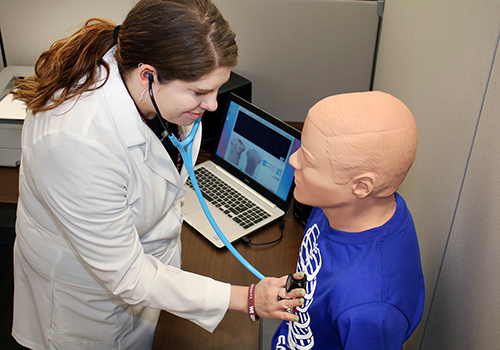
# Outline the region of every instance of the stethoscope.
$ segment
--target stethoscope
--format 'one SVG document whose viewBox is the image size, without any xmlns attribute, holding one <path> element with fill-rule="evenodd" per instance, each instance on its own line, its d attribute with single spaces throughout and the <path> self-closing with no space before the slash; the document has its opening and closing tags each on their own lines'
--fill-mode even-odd
<svg viewBox="0 0 500 350">
<path fill-rule="evenodd" d="M 192 147 L 195 135 L 199 128 L 201 122 L 201 118 L 196 120 L 193 125 L 192 129 L 187 137 L 181 141 L 171 132 L 165 123 L 154 98 L 152 86 L 154 79 L 153 74 L 148 74 L 149 86 L 149 93 L 153 105 L 159 120 L 164 128 L 163 137 L 169 136 L 168 137 L 172 143 L 179 151 L 187 170 L 197 197 L 207 218 L 217 235 L 232 254 L 251 272 L 260 280 L 266 277 L 252 266 L 233 246 L 228 240 L 219 228 L 210 211 L 202 194 L 196 179 L 192 159 Z"/>
</svg>

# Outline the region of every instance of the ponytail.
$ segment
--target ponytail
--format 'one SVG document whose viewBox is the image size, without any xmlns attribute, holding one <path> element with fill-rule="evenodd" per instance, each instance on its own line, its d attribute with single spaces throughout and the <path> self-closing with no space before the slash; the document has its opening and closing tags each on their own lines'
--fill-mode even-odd
<svg viewBox="0 0 500 350">
<path fill-rule="evenodd" d="M 93 18 L 88 20 L 82 28 L 69 37 L 56 42 L 40 56 L 35 65 L 35 74 L 24 79 L 18 79 L 14 82 L 16 87 L 12 92 L 14 99 L 18 99 L 27 104 L 27 110 L 31 110 L 34 114 L 56 108 L 65 101 L 73 98 L 85 92 L 96 90 L 105 84 L 109 75 L 109 65 L 101 59 L 105 53 L 115 45 L 113 34 L 115 24 L 109 20 Z M 103 66 L 107 73 L 104 81 L 98 82 L 99 66 Z"/>
</svg>

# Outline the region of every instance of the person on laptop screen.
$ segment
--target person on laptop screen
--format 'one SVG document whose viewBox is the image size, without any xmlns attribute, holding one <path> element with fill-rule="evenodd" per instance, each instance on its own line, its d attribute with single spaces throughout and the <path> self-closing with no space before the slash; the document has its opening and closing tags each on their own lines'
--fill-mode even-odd
<svg viewBox="0 0 500 350">
<path fill-rule="evenodd" d="M 272 349 L 344 349 L 369 350 L 386 349 L 400 350 L 421 319 L 424 302 L 424 284 L 418 242 L 412 217 L 402 197 L 396 192 L 414 161 L 417 147 L 417 126 L 409 109 L 399 100 L 388 94 L 380 92 L 364 92 L 336 95 L 323 99 L 310 109 L 303 128 L 301 148 L 290 158 L 290 163 L 295 169 L 295 200 L 313 207 L 301 246 L 297 269 L 307 274 L 306 302 L 294 310 L 299 318 L 298 322 L 282 322 L 274 334 Z"/>
</svg>

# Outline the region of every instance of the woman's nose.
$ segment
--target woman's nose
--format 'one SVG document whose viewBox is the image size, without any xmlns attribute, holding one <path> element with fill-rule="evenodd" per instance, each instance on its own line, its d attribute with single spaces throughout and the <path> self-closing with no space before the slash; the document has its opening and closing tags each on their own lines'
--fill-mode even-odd
<svg viewBox="0 0 500 350">
<path fill-rule="evenodd" d="M 206 99 L 203 100 L 201 104 L 201 107 L 205 110 L 211 111 L 212 112 L 216 110 L 218 106 L 217 99 L 217 93 L 212 93 L 208 95 L 207 95 Z"/>
</svg>

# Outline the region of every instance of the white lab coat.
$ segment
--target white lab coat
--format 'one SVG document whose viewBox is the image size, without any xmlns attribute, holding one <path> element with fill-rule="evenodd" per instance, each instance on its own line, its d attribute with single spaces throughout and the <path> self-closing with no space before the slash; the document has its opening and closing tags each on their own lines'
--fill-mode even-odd
<svg viewBox="0 0 500 350">
<path fill-rule="evenodd" d="M 50 111 L 27 116 L 23 126 L 20 177 L 20 195 L 17 215 L 15 253 L 15 290 L 13 335 L 23 345 L 38 349 L 146 349 L 151 345 L 160 308 L 188 319 L 212 332 L 228 310 L 230 285 L 180 270 L 183 185 L 188 176 L 185 167 L 179 174 L 161 143 L 143 122 L 118 72 L 113 49 L 104 58 L 110 65 L 110 78 L 103 87 Z M 201 136 L 200 130 L 195 139 L 193 159 L 197 158 Z M 181 128 L 184 138 L 190 128 Z"/>
</svg>

